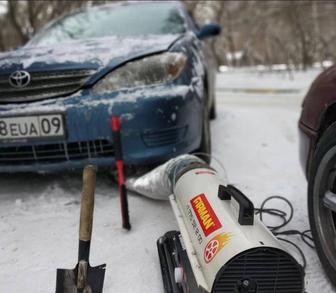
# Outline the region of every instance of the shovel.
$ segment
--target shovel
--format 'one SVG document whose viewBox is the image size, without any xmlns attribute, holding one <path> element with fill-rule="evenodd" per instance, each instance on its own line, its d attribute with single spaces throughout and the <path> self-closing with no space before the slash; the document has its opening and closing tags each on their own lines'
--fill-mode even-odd
<svg viewBox="0 0 336 293">
<path fill-rule="evenodd" d="M 96 170 L 94 166 L 85 166 L 83 173 L 83 185 L 80 216 L 79 239 L 78 259 L 78 263 L 74 269 L 57 269 L 56 289 L 56 293 L 102 293 L 106 266 L 105 264 L 95 267 L 91 267 L 89 263 L 90 244 L 91 240 L 94 203 L 94 195 L 96 176 Z"/>
</svg>

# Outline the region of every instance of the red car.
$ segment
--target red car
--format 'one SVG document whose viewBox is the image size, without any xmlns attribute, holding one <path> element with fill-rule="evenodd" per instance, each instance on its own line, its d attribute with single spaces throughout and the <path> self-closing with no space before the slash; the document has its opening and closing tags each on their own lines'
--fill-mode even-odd
<svg viewBox="0 0 336 293">
<path fill-rule="evenodd" d="M 332 66 L 318 76 L 311 86 L 304 100 L 302 107 L 302 112 L 299 123 L 300 135 L 300 148 L 301 162 L 308 180 L 308 207 L 310 224 L 315 242 L 316 249 L 327 274 L 335 286 L 336 284 L 336 180 L 336 66 Z"/>
</svg>

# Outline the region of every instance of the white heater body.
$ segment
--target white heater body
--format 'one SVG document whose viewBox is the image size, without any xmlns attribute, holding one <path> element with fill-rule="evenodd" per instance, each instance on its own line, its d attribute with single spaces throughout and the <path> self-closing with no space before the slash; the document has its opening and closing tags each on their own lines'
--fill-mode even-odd
<svg viewBox="0 0 336 293">
<path fill-rule="evenodd" d="M 258 218 L 254 215 L 254 211 L 248 215 L 249 211 L 243 210 L 242 204 L 248 207 L 246 199 L 241 197 L 237 199 L 220 194 L 227 185 L 227 182 L 223 182 L 217 175 L 216 171 L 209 168 L 201 168 L 203 167 L 188 170 L 176 180 L 170 200 L 175 215 L 178 223 L 188 257 L 198 286 L 207 292 L 223 292 L 225 291 L 216 290 L 215 285 L 220 277 L 220 273 L 224 266 L 238 256 L 257 248 L 273 248 L 277 251 L 287 252 L 279 243 L 279 242 Z M 245 281 L 249 282 L 250 276 L 246 273 L 242 272 L 241 282 Z M 242 212 L 246 213 L 246 218 L 244 221 L 244 216 Z M 303 292 L 301 290 L 294 292 Z"/>
</svg>

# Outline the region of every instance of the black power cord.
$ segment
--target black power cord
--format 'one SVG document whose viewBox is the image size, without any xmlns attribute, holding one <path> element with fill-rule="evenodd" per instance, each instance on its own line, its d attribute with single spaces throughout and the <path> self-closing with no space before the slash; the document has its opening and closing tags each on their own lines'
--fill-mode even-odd
<svg viewBox="0 0 336 293">
<path fill-rule="evenodd" d="M 263 201 L 260 207 L 255 209 L 255 214 L 259 216 L 260 220 L 264 223 L 263 219 L 263 215 L 267 214 L 273 216 L 280 218 L 282 221 L 282 223 L 276 226 L 267 226 L 268 229 L 280 240 L 290 244 L 296 248 L 300 255 L 302 259 L 303 264 L 302 266 L 305 271 L 307 264 L 306 258 L 302 250 L 298 245 L 291 241 L 278 236 L 282 235 L 286 236 L 295 235 L 300 235 L 303 242 L 311 248 L 314 249 L 315 247 L 313 243 L 313 238 L 311 235 L 311 230 L 300 231 L 298 230 L 279 230 L 286 226 L 292 221 L 294 214 L 294 208 L 292 204 L 289 200 L 282 196 L 270 196 Z M 275 208 L 267 208 L 265 207 L 268 202 L 275 199 L 283 201 L 289 206 L 290 210 L 289 214 L 282 210 Z"/>
</svg>

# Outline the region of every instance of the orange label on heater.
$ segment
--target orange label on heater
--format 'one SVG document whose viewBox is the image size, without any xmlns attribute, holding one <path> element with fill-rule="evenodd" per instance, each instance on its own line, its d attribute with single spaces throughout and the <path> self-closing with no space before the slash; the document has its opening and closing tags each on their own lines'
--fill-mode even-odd
<svg viewBox="0 0 336 293">
<path fill-rule="evenodd" d="M 203 193 L 199 195 L 190 200 L 193 209 L 199 222 L 202 229 L 206 237 L 207 236 L 222 227 L 222 226 L 220 222 L 212 208 L 205 195 Z"/>
</svg>

